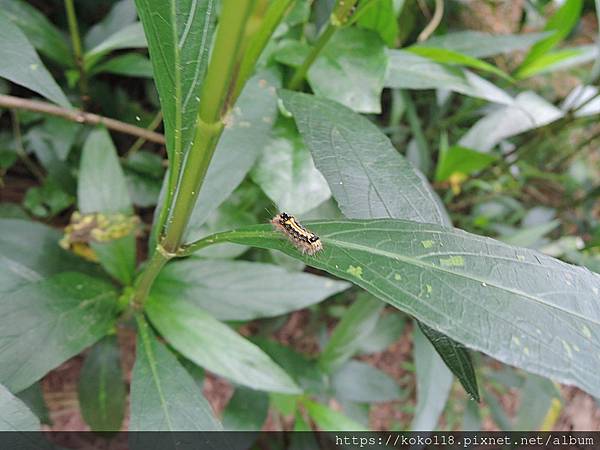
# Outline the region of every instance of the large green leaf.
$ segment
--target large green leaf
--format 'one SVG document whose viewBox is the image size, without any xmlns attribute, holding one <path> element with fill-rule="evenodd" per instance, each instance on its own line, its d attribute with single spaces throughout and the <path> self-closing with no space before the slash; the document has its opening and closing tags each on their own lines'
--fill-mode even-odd
<svg viewBox="0 0 600 450">
<path fill-rule="evenodd" d="M 273 130 L 273 135 L 268 143 L 264 148 L 261 155 L 251 173 L 252 179 L 277 206 L 279 211 L 286 211 L 292 214 L 301 215 L 313 209 L 332 196 L 326 181 L 323 176 L 315 167 L 310 153 L 295 129 L 292 122 L 288 119 Z"/>
<path fill-rule="evenodd" d="M 93 431 L 116 431 L 120 430 L 125 411 L 126 395 L 126 389 L 120 364 L 120 356 L 118 344 L 115 335 L 103 339 L 94 346 L 88 355 L 81 370 L 78 389 L 78 394 L 81 412 L 87 423 Z"/>
<path fill-rule="evenodd" d="M 454 91 L 462 94 L 487 100 L 492 102 L 504 104 L 510 104 L 514 101 L 508 93 L 486 80 L 467 70 L 437 63 L 432 60 L 405 50 L 387 50 L 389 61 L 384 84 L 386 87 L 402 89 L 442 89 Z"/>
<path fill-rule="evenodd" d="M 312 153 L 317 165 L 327 180 L 335 198 L 345 216 L 353 218 L 372 218 L 383 217 L 414 220 L 435 223 L 448 226 L 450 221 L 439 199 L 424 177 L 397 153 L 388 139 L 370 122 L 342 106 L 327 101 L 315 101 L 314 97 L 286 92 L 283 97 L 287 107 L 291 109 L 298 126 Z M 463 353 L 463 360 L 469 360 L 466 350 L 457 345 L 453 353 Z M 452 351 L 453 341 L 441 336 Z M 460 380 L 466 386 L 477 382 L 473 380 Z M 460 377 L 465 373 L 461 371 L 455 374 Z M 430 336 L 436 335 L 436 331 L 432 330 Z"/>
<path fill-rule="evenodd" d="M 453 380 L 452 373 L 448 369 L 432 345 L 416 326 L 413 333 L 414 352 L 417 380 L 417 401 L 416 410 L 410 427 L 412 431 L 426 431 L 435 429 L 448 398 Z"/>
<path fill-rule="evenodd" d="M 151 297 L 146 305 L 146 310 L 152 323 L 171 345 L 187 358 L 206 369 L 240 384 L 254 389 L 286 393 L 300 393 L 299 389 L 289 376 L 256 346 L 245 339 L 230 328 L 199 308 L 170 294 L 168 297 L 156 296 Z"/>
<path fill-rule="evenodd" d="M 23 32 L 29 41 L 42 55 L 63 66 L 73 66 L 74 64 L 72 53 L 66 38 L 42 13 L 23 0 L 0 0 L 0 7 L 5 13 Z"/>
<path fill-rule="evenodd" d="M 161 103 L 168 151 L 171 159 L 175 153 L 181 156 L 190 146 L 193 139 L 199 102 L 198 96 L 208 63 L 208 55 L 211 45 L 214 23 L 215 0 L 136 0 L 137 10 L 143 25 L 154 70 L 154 77 Z"/>
<path fill-rule="evenodd" d="M 363 294 L 358 297 L 343 315 L 341 321 L 337 324 L 332 333 L 319 358 L 319 366 L 326 372 L 331 372 L 337 369 L 358 352 L 361 346 L 363 340 L 373 332 L 378 320 L 380 314 L 384 306 L 381 302 L 367 294 Z"/>
<path fill-rule="evenodd" d="M 269 70 L 258 74 L 248 81 L 229 117 L 224 131 L 219 141 L 188 225 L 187 240 L 194 240 L 200 237 L 199 228 L 207 219 L 210 213 L 216 209 L 234 190 L 244 179 L 269 139 L 269 131 L 273 125 L 277 112 L 277 102 L 276 89 L 280 84 L 280 75 L 274 71 Z"/>
<path fill-rule="evenodd" d="M 352 27 L 348 27 L 337 31 L 321 52 L 319 57 L 315 61 L 308 72 L 308 81 L 316 95 L 335 100 L 358 112 L 371 113 L 381 113 L 381 107 L 380 98 L 384 83 L 387 60 L 384 50 L 384 45 L 380 38 L 373 32 Z"/>
<path fill-rule="evenodd" d="M 0 76 L 29 89 L 64 107 L 70 107 L 71 105 L 58 85 L 39 58 L 36 52 L 23 33 L 9 18 L 4 11 L 0 11 L 0 55 L 1 64 L 0 69 Z"/>
<path fill-rule="evenodd" d="M 31 431 L 40 431 L 40 423 L 38 419 L 19 398 L 13 396 L 7 388 L 0 384 L 0 432 Z"/>
<path fill-rule="evenodd" d="M 362 13 L 357 22 L 358 26 L 366 29 L 370 29 L 377 32 L 381 38 L 385 41 L 388 46 L 394 47 L 398 33 L 398 24 L 394 8 L 394 0 L 380 0 L 374 2 Z"/>
<path fill-rule="evenodd" d="M 40 281 L 45 278 L 58 273 L 69 270 L 85 271 L 93 273 L 93 267 L 81 259 L 62 249 L 58 243 L 61 237 L 60 232 L 45 225 L 31 221 L 16 219 L 0 219 L 0 297 L 28 283 Z"/>
<path fill-rule="evenodd" d="M 287 109 L 291 111 L 307 146 L 311 151 L 316 166 L 325 177 L 341 210 L 346 217 L 361 218 L 394 217 L 400 212 L 402 218 L 430 223 L 448 223 L 447 215 L 437 197 L 423 176 L 419 173 L 398 153 L 389 140 L 374 124 L 347 108 L 333 101 L 284 90 L 281 95 Z"/>
<path fill-rule="evenodd" d="M 453 51 L 462 53 L 477 58 L 485 58 L 518 50 L 524 50 L 546 37 L 550 33 L 502 34 L 497 35 L 470 30 L 454 32 L 432 37 L 423 42 L 418 44 L 419 47 L 433 47 L 447 49 Z"/>
<path fill-rule="evenodd" d="M 164 298 L 176 296 L 200 307 L 220 320 L 251 320 L 262 317 L 273 317 L 310 306 L 346 289 L 350 284 L 310 274 L 290 272 L 276 265 L 242 261 L 220 261 L 192 258 L 182 261 L 175 261 L 164 268 L 153 286 L 152 295 Z"/>
<path fill-rule="evenodd" d="M 570 384 L 574 384 L 594 395 L 600 395 L 600 383 L 596 375 L 600 369 L 600 315 L 597 307 L 600 296 L 600 276 L 584 268 L 570 265 L 532 250 L 510 246 L 491 239 L 437 226 L 398 220 L 341 220 L 305 224 L 322 238 L 324 249 L 313 257 L 302 255 L 278 233 L 268 230 L 268 226 L 255 226 L 224 234 L 218 239 L 266 248 L 277 249 L 302 260 L 307 264 L 353 282 L 390 304 L 412 315 L 430 327 L 474 349 L 482 351 L 506 363 Z"/>
<path fill-rule="evenodd" d="M 133 369 L 131 387 L 131 413 L 129 431 L 218 431 L 222 429 L 207 401 L 193 379 L 166 347 L 157 340 L 150 328 L 143 318 L 138 318 L 138 335 L 135 364 Z"/>
<path fill-rule="evenodd" d="M 80 273 L 66 272 L 49 277 L 44 280 L 30 283 L 2 296 L 0 302 L 0 381 L 14 392 L 21 391 L 69 358 L 75 355 L 105 335 L 114 322 L 114 317 L 116 306 L 116 292 L 109 284 Z"/>
<path fill-rule="evenodd" d="M 127 183 L 114 146 L 108 132 L 105 128 L 97 128 L 91 132 L 86 141 L 81 155 L 78 189 L 78 200 L 79 210 L 83 213 L 132 213 L 132 208 Z M 99 243 L 95 242 L 90 243 L 105 270 L 117 279 L 125 284 L 131 284 L 135 268 L 136 248 L 135 232 L 128 235 L 112 241 Z"/>
</svg>

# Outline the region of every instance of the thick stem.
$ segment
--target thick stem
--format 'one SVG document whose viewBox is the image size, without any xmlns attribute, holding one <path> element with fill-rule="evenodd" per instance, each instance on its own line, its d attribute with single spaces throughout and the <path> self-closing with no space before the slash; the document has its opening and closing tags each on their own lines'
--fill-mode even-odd
<svg viewBox="0 0 600 450">
<path fill-rule="evenodd" d="M 164 251 L 164 249 L 158 245 L 155 250 L 152 257 L 143 271 L 140 276 L 136 279 L 133 298 L 131 303 L 133 311 L 138 311 L 142 309 L 144 303 L 147 298 L 153 284 L 160 271 L 169 260 L 175 256 Z"/>
<path fill-rule="evenodd" d="M 81 97 L 84 104 L 87 102 L 88 96 L 87 75 L 85 70 L 82 46 L 74 4 L 73 0 L 64 0 L 72 46 L 76 64 L 79 70 L 79 84 Z"/>
</svg>

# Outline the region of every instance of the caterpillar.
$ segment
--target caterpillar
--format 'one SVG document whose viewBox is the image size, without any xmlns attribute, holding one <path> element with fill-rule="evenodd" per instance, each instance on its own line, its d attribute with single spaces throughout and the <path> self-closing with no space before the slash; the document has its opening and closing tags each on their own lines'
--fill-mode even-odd
<svg viewBox="0 0 600 450">
<path fill-rule="evenodd" d="M 274 217 L 271 221 L 275 229 L 281 231 L 298 250 L 312 256 L 323 249 L 323 246 L 319 236 L 311 232 L 298 222 L 294 216 L 289 215 L 285 212 L 281 212 Z"/>
</svg>

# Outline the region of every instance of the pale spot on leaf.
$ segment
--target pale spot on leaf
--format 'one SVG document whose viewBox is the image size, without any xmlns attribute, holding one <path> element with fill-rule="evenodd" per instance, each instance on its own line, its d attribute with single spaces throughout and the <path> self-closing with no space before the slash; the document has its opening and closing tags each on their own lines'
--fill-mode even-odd
<svg viewBox="0 0 600 450">
<path fill-rule="evenodd" d="M 363 269 L 360 266 L 356 267 L 352 265 L 350 265 L 347 270 L 346 272 L 358 278 L 361 278 L 362 276 Z"/>
</svg>

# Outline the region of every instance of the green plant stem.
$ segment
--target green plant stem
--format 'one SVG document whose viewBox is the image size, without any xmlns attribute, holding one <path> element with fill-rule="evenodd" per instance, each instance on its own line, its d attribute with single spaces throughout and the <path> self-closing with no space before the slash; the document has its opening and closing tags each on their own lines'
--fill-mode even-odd
<svg viewBox="0 0 600 450">
<path fill-rule="evenodd" d="M 288 89 L 295 90 L 299 89 L 306 76 L 308 71 L 326 44 L 327 44 L 338 28 L 331 23 L 329 23 L 326 28 L 321 34 L 302 64 L 297 68 L 288 85 Z"/>
<path fill-rule="evenodd" d="M 79 81 L 80 93 L 84 105 L 88 98 L 88 94 L 87 77 L 84 64 L 83 52 L 76 13 L 73 0 L 64 0 L 72 46 L 76 64 L 80 74 Z"/>
<path fill-rule="evenodd" d="M 27 168 L 38 180 L 41 184 L 44 180 L 44 175 L 40 168 L 36 165 L 34 161 L 28 156 L 24 148 L 22 138 L 21 130 L 19 121 L 18 114 L 15 110 L 11 110 L 11 116 L 15 141 L 15 146 L 17 155 L 21 159 L 23 163 Z"/>
<path fill-rule="evenodd" d="M 144 136 L 139 137 L 125 153 L 125 158 L 126 158 L 136 153 L 144 144 L 147 140 Z M 150 124 L 147 126 L 146 130 L 153 132 L 159 126 L 162 121 L 163 116 L 161 111 L 159 111 L 152 120 Z"/>
<path fill-rule="evenodd" d="M 278 236 L 277 232 L 261 229 L 256 230 L 240 231 L 232 230 L 213 234 L 194 242 L 181 247 L 176 254 L 176 257 L 186 257 L 206 247 L 216 244 L 228 242 L 235 242 L 235 238 L 263 238 L 267 237 Z"/>
<path fill-rule="evenodd" d="M 131 304 L 134 311 L 140 311 L 149 293 L 155 279 L 158 275 L 160 271 L 164 266 L 174 255 L 166 253 L 161 247 L 157 246 L 152 257 L 140 275 L 136 280 L 134 287 L 134 292 Z"/>
<path fill-rule="evenodd" d="M 231 90 L 236 86 L 236 69 L 239 69 L 239 55 L 242 39 L 245 33 L 245 26 L 255 2 L 251 0 L 224 0 L 222 20 L 217 35 L 207 75 L 202 87 L 201 100 L 194 140 L 190 150 L 187 155 L 169 219 L 167 221 L 164 239 L 161 243 L 167 252 L 174 253 L 180 245 L 184 232 L 194 207 L 209 164 L 224 127 L 225 117 L 234 100 Z"/>
</svg>

